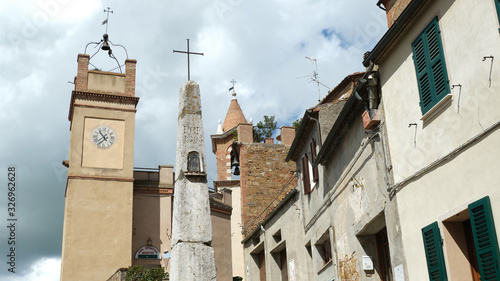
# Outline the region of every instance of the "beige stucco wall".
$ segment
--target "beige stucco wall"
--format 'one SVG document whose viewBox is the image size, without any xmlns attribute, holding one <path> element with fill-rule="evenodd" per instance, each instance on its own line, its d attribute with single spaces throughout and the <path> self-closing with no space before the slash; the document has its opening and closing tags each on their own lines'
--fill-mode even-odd
<svg viewBox="0 0 500 281">
<path fill-rule="evenodd" d="M 418 15 L 416 21 L 411 24 L 411 28 L 405 30 L 397 46 L 387 51 L 387 55 L 380 63 L 380 73 L 383 101 L 387 110 L 385 114 L 395 182 L 400 182 L 431 163 L 436 159 L 445 155 L 500 119 L 500 99 L 496 98 L 500 84 L 500 80 L 494 78 L 500 71 L 500 64 L 494 62 L 492 72 L 492 84 L 489 88 L 489 76 L 491 60 L 482 61 L 483 57 L 491 55 L 500 58 L 500 35 L 498 31 L 497 17 L 493 1 L 461 1 L 431 1 L 422 15 Z M 421 121 L 422 116 L 411 46 L 413 41 L 434 17 L 438 15 L 450 85 L 461 84 L 463 89 L 457 87 L 451 90 L 453 97 L 451 104 L 431 120 Z M 412 123 L 417 123 L 416 146 L 414 143 L 415 127 L 407 127 Z M 460 110 L 458 109 L 459 95 L 460 93 Z"/>
<path fill-rule="evenodd" d="M 398 186 L 397 199 L 401 224 L 401 230 L 410 280 L 428 280 L 428 276 L 421 229 L 437 220 L 444 239 L 445 259 L 449 276 L 458 276 L 454 269 L 450 270 L 450 262 L 457 257 L 448 257 L 447 248 L 452 252 L 452 242 L 448 239 L 442 222 L 466 209 L 469 204 L 485 196 L 490 196 L 498 237 L 500 221 L 500 179 L 494 168 L 500 156 L 500 133 L 498 129 L 482 137 L 433 168 L 426 169 L 435 161 L 447 155 L 468 141 L 480 135 L 484 130 L 500 121 L 500 100 L 497 96 L 500 89 L 500 82 L 497 78 L 500 70 L 500 65 L 493 62 L 491 87 L 488 80 L 491 64 L 491 59 L 483 61 L 483 57 L 493 55 L 496 59 L 500 54 L 500 35 L 498 31 L 498 18 L 493 1 L 431 1 L 403 33 L 397 44 L 387 51 L 386 56 L 379 62 L 383 101 L 386 109 L 385 114 L 395 182 Z M 450 85 L 462 85 L 451 90 L 453 100 L 432 118 L 421 120 L 422 115 L 419 104 L 419 95 L 411 47 L 412 42 L 436 15 L 438 16 Z M 405 180 L 421 171 L 420 175 L 406 182 Z M 408 127 L 412 122 L 417 124 L 416 135 L 414 126 Z"/>
<path fill-rule="evenodd" d="M 232 262 L 232 266 L 233 276 L 239 276 L 245 279 L 246 273 L 245 275 L 244 255 L 243 246 L 241 242 L 243 240 L 242 231 L 241 206 L 241 188 L 238 184 L 238 186 L 230 187 L 232 194 L 232 203 L 231 226 L 231 238 Z"/>
<path fill-rule="evenodd" d="M 88 70 L 88 90 L 92 91 L 103 92 L 118 94 L 125 94 L 125 82 L 126 74 L 107 72 Z"/>
<path fill-rule="evenodd" d="M 69 179 L 66 197 L 64 225 L 63 232 L 63 242 L 61 280 L 67 281 L 74 280 L 107 280 L 118 268 L 131 266 L 132 206 L 132 182 L 105 181 L 74 179 Z"/>
<path fill-rule="evenodd" d="M 147 245 L 148 238 L 151 238 L 153 246 L 163 253 L 165 250 L 171 252 L 171 242 L 170 238 L 171 230 L 171 226 L 172 194 L 167 195 L 151 194 L 139 194 L 134 194 L 133 217 L 132 254 L 135 258 L 135 254 L 140 247 Z M 164 267 L 168 266 L 168 261 L 144 259 L 137 259 L 133 258 L 132 265 L 160 265 Z"/>
<path fill-rule="evenodd" d="M 130 266 L 132 261 L 132 217 L 133 195 L 133 166 L 135 115 L 135 106 L 88 100 L 76 100 L 74 104 L 71 125 L 68 177 L 66 193 L 61 270 L 61 280 L 107 280 L 117 269 Z M 117 139 L 111 148 L 106 150 L 97 148 L 91 140 L 93 128 L 102 125 L 115 126 L 115 130 Z"/>
<path fill-rule="evenodd" d="M 498 129 L 488 137 L 445 164 L 438 167 L 417 180 L 410 183 L 398 193 L 399 210 L 401 222 L 402 233 L 408 266 L 408 271 L 412 280 L 426 280 L 428 277 L 421 229 L 435 221 L 440 222 L 440 229 L 443 236 L 443 226 L 441 222 L 468 208 L 469 204 L 488 195 L 492 203 L 493 216 L 495 221 L 497 236 L 500 239 L 500 208 L 500 178 L 494 171 L 492 167 L 500 157 L 498 146 L 500 142 L 500 133 Z M 449 258 L 445 254 L 445 261 L 449 263 Z M 445 252 L 447 243 L 452 243 L 445 240 Z"/>
<path fill-rule="evenodd" d="M 232 258 L 231 253 L 231 231 L 230 214 L 222 213 L 211 209 L 212 236 L 213 235 L 212 245 L 214 252 L 216 266 L 217 280 L 232 280 L 233 275 L 231 263 Z"/>
<path fill-rule="evenodd" d="M 131 111 L 112 110 L 100 108 L 92 108 L 75 106 L 74 110 L 73 119 L 71 125 L 71 132 L 69 158 L 70 165 L 68 171 L 68 175 L 104 176 L 109 177 L 121 177 L 132 178 L 133 172 L 134 133 L 135 131 L 135 112 Z M 82 167 L 83 159 L 84 136 L 85 120 L 86 116 L 95 119 L 102 119 L 104 123 L 107 120 L 119 120 L 125 123 L 122 137 L 123 141 L 121 145 L 123 146 L 123 151 L 116 151 L 116 155 L 123 159 L 123 169 L 110 169 L 92 168 L 88 163 L 86 167 Z M 88 127 L 85 136 L 91 137 L 93 128 Z M 106 163 L 116 160 L 112 156 L 106 160 L 102 160 Z M 103 104 L 95 101 L 94 105 L 99 106 Z"/>
</svg>

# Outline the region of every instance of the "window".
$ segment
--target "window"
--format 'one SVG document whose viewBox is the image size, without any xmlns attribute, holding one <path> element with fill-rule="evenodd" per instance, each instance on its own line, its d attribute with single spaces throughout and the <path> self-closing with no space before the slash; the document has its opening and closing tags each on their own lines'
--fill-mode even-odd
<svg viewBox="0 0 500 281">
<path fill-rule="evenodd" d="M 332 255 L 330 237 L 330 232 L 327 230 L 316 243 L 315 245 L 318 252 L 322 260 L 322 266 L 325 267 L 332 259 Z"/>
<path fill-rule="evenodd" d="M 258 254 L 258 264 L 260 280 L 263 281 L 267 280 L 266 279 L 266 275 L 265 258 L 265 253 L 266 252 L 262 251 Z"/>
<path fill-rule="evenodd" d="M 188 153 L 188 172 L 200 172 L 200 165 L 199 156 L 198 152 L 193 151 Z"/>
<path fill-rule="evenodd" d="M 391 263 L 390 260 L 389 241 L 388 243 L 387 230 L 385 226 L 384 228 L 375 235 L 377 244 L 378 264 L 378 270 L 380 277 L 381 281 L 389 281 L 393 280 Z"/>
<path fill-rule="evenodd" d="M 315 160 L 317 155 L 316 154 L 316 143 L 314 137 L 311 141 L 310 145 L 311 157 L 311 162 L 312 164 Z M 312 170 L 313 178 L 313 182 L 316 183 L 317 183 L 319 179 L 318 169 L 317 165 L 316 167 L 313 166 Z"/>
<path fill-rule="evenodd" d="M 413 58 L 415 66 L 420 97 L 420 106 L 423 114 L 426 113 L 450 92 L 449 83 L 446 67 L 444 54 L 437 17 L 435 17 L 431 22 L 412 44 L 413 54 Z"/>
<path fill-rule="evenodd" d="M 309 162 L 307 154 L 305 154 L 302 158 L 302 164 L 301 162 L 302 168 L 302 177 L 304 190 L 304 194 L 306 194 L 310 193 L 311 189 L 310 179 L 309 172 Z"/>
<path fill-rule="evenodd" d="M 453 263 L 448 265 L 450 272 L 446 272 L 445 262 L 438 223 L 436 222 L 422 229 L 429 276 L 430 280 L 447 280 L 448 273 L 450 279 L 455 279 L 459 268 L 462 273 L 464 268 L 470 267 L 470 274 L 468 280 L 500 280 L 500 270 L 499 266 L 500 256 L 489 196 L 468 205 L 468 209 L 443 222 L 444 229 L 443 230 L 447 244 L 447 256 L 453 256 Z M 460 278 L 465 281 L 463 274 Z"/>
<path fill-rule="evenodd" d="M 279 266 L 281 273 L 281 280 L 283 281 L 288 280 L 288 270 L 287 261 L 286 248 L 279 252 L 279 258 L 280 266 Z"/>
</svg>

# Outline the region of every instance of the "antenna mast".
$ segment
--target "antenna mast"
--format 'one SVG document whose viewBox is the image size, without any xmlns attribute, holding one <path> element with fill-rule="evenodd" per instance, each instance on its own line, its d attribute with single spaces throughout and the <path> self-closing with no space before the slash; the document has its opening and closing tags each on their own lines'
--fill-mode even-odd
<svg viewBox="0 0 500 281">
<path fill-rule="evenodd" d="M 311 76 L 304 76 L 307 77 L 311 77 L 309 82 L 314 82 L 317 84 L 318 90 L 318 102 L 320 102 L 321 101 L 320 86 L 321 85 L 327 88 L 328 89 L 330 89 L 331 88 L 324 84 L 319 81 L 318 69 L 317 68 L 317 59 L 306 56 L 304 57 L 314 63 L 315 67 L 315 70 L 313 70 L 313 75 Z M 304 77 L 299 77 L 302 78 Z"/>
</svg>

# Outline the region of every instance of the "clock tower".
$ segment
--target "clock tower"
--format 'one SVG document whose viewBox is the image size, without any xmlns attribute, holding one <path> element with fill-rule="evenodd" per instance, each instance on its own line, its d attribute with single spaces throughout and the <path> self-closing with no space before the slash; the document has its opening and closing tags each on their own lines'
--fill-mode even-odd
<svg viewBox="0 0 500 281">
<path fill-rule="evenodd" d="M 69 116 L 71 134 L 68 167 L 68 174 L 65 198 L 65 208 L 62 253 L 61 280 L 107 280 L 117 269 L 129 267 L 132 262 L 133 165 L 135 120 L 136 107 L 139 100 L 135 95 L 135 74 L 136 60 L 125 60 L 125 74 L 119 73 L 88 70 L 90 55 L 78 54 L 78 71 L 75 80 L 75 87 L 71 97 Z"/>
</svg>

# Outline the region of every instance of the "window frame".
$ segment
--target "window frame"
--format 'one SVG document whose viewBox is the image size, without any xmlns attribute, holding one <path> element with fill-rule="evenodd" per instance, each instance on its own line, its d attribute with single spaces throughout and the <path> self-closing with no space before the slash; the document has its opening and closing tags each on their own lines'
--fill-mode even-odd
<svg viewBox="0 0 500 281">
<path fill-rule="evenodd" d="M 437 15 L 432 20 L 411 44 L 414 64 L 419 94 L 422 115 L 424 115 L 440 102 L 446 96 L 451 93 L 449 82 L 449 78 L 446 65 L 446 62 L 439 24 Z"/>
<path fill-rule="evenodd" d="M 312 138 L 310 143 L 311 159 L 312 173 L 313 177 L 312 179 L 314 183 L 318 183 L 319 181 L 319 177 L 318 169 L 317 165 L 316 167 L 312 164 L 316 158 L 317 155 L 316 150 L 316 142 L 314 138 Z"/>
<path fill-rule="evenodd" d="M 302 172 L 302 178 L 303 184 L 304 194 L 309 194 L 311 191 L 311 185 L 309 171 L 309 162 L 307 154 L 308 153 L 304 154 L 301 160 Z"/>
</svg>

